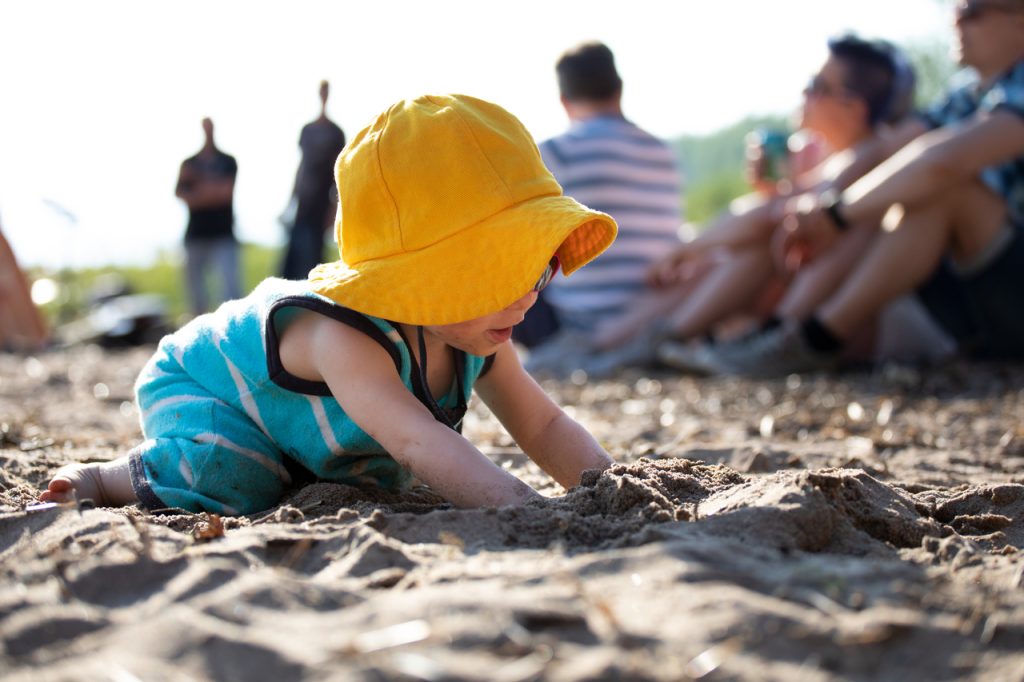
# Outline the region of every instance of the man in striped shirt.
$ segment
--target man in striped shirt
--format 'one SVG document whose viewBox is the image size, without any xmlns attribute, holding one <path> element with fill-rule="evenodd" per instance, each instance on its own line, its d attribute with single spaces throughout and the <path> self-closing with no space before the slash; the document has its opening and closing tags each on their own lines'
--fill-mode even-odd
<svg viewBox="0 0 1024 682">
<path fill-rule="evenodd" d="M 600 43 L 588 42 L 568 50 L 555 65 L 562 102 L 571 123 L 567 131 L 538 145 L 545 163 L 562 186 L 565 194 L 588 206 L 612 215 L 619 224 L 618 237 L 609 249 L 569 279 L 557 278 L 545 292 L 544 304 L 534 306 L 515 338 L 528 347 L 540 346 L 531 357 L 532 369 L 551 369 L 545 357 L 557 363 L 564 361 L 562 346 L 570 353 L 578 351 L 578 340 L 614 323 L 638 298 L 648 293 L 645 279 L 650 266 L 679 243 L 678 231 L 682 222 L 681 201 L 681 181 L 674 154 L 666 144 L 624 118 L 621 106 L 622 84 L 610 48 Z"/>
</svg>

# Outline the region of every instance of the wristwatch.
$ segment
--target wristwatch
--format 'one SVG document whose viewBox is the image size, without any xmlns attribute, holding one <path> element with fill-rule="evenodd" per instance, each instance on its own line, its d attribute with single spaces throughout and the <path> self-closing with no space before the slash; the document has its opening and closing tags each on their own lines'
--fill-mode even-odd
<svg viewBox="0 0 1024 682">
<path fill-rule="evenodd" d="M 843 203 L 841 193 L 830 189 L 825 192 L 821 195 L 819 204 L 838 230 L 842 232 L 846 230 L 850 227 L 849 221 L 842 215 L 841 210 Z"/>
</svg>

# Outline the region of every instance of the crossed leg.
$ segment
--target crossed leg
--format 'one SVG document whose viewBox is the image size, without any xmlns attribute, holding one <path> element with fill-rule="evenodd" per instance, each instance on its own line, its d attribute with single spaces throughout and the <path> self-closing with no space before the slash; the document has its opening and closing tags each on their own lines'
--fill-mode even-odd
<svg viewBox="0 0 1024 682">
<path fill-rule="evenodd" d="M 930 203 L 905 209 L 895 206 L 885 218 L 883 231 L 837 292 L 817 309 L 818 319 L 837 336 L 844 339 L 851 337 L 865 321 L 882 309 L 886 303 L 920 286 L 934 271 L 944 254 L 950 253 L 956 263 L 967 264 L 984 252 L 998 235 L 1007 220 L 1007 209 L 1002 199 L 976 181 L 972 180 L 937 197 Z"/>
<path fill-rule="evenodd" d="M 698 336 L 723 319 L 746 308 L 772 277 L 773 267 L 767 247 L 755 246 L 732 251 L 722 260 L 706 264 L 687 282 L 670 288 L 649 293 L 639 298 L 626 314 L 598 330 L 594 344 L 599 349 L 606 350 L 621 345 L 652 325 L 657 320 L 665 320 L 667 329 L 674 337 L 687 338 Z"/>
</svg>

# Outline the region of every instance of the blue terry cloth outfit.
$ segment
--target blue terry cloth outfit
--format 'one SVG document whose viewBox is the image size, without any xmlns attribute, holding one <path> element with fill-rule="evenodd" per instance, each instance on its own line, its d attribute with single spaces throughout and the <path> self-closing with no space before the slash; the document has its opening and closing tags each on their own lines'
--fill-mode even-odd
<svg viewBox="0 0 1024 682">
<path fill-rule="evenodd" d="M 274 506 L 296 476 L 357 485 L 369 484 L 396 490 L 411 482 L 411 475 L 345 414 L 324 383 L 305 380 L 288 373 L 281 364 L 278 344 L 281 332 L 303 310 L 315 311 L 361 330 L 382 345 L 391 355 L 402 381 L 440 421 L 459 431 L 473 383 L 488 369 L 490 359 L 456 351 L 456 378 L 448 393 L 435 402 L 427 389 L 423 369 L 416 362 L 401 331 L 394 323 L 352 311 L 306 289 L 306 282 L 266 279 L 247 298 L 226 302 L 213 313 L 197 317 L 180 330 L 164 338 L 135 383 L 145 441 L 129 453 L 132 485 L 141 502 L 150 509 L 170 507 L 232 515 L 252 513 Z"/>
<path fill-rule="evenodd" d="M 561 329 L 587 333 L 623 313 L 647 290 L 646 279 L 650 266 L 680 244 L 679 229 L 683 220 L 681 202 L 681 178 L 675 153 L 669 145 L 619 115 L 603 115 L 573 122 L 569 130 L 538 145 L 543 160 L 563 189 L 564 193 L 585 205 L 613 216 L 618 224 L 617 237 L 607 250 L 569 278 L 558 277 L 538 296 L 542 302 L 528 310 L 524 322 L 514 328 L 514 338 L 532 347 L 543 341 L 544 337 Z"/>
</svg>

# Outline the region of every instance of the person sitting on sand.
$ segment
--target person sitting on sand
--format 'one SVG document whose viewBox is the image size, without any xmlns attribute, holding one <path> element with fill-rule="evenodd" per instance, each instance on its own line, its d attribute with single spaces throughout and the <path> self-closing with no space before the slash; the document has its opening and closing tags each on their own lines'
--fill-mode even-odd
<svg viewBox="0 0 1024 682">
<path fill-rule="evenodd" d="M 844 34 L 827 40 L 827 57 L 803 90 L 802 104 L 797 113 L 798 137 L 817 142 L 817 155 L 791 151 L 784 166 L 787 172 L 769 185 L 754 169 L 748 169 L 756 191 L 738 199 L 696 238 L 676 248 L 649 270 L 650 295 L 632 309 L 633 323 L 599 331 L 594 340 L 599 349 L 620 348 L 604 356 L 620 356 L 638 364 L 655 361 L 685 370 L 699 370 L 704 338 L 741 317 L 762 321 L 812 307 L 834 290 L 869 246 L 875 232 L 869 227 L 853 230 L 812 262 L 803 262 L 795 273 L 787 273 L 773 255 L 773 241 L 778 234 L 785 204 L 795 194 L 825 187 L 848 164 L 858 148 L 885 134 L 890 126 L 907 114 L 912 102 L 915 74 L 899 50 L 890 43 Z M 584 365 L 597 375 L 609 363 L 598 360 Z"/>
<path fill-rule="evenodd" d="M 529 132 L 513 115 L 493 104 L 463 95 L 436 95 L 398 102 L 376 118 L 340 155 L 335 170 L 342 208 L 335 227 L 341 260 L 317 266 L 306 281 L 266 280 L 248 297 L 228 302 L 163 339 L 135 384 L 145 440 L 125 456 L 107 463 L 73 464 L 59 470 L 40 497 L 43 502 L 90 498 L 102 505 L 142 504 L 151 509 L 172 507 L 231 515 L 252 513 L 274 506 L 298 477 L 400 490 L 418 478 L 459 507 L 523 504 L 541 495 L 488 459 L 459 433 L 469 394 L 473 387 L 527 454 L 564 487 L 575 486 L 585 470 L 609 468 L 613 461 L 592 436 L 556 406 L 522 368 L 510 339 L 512 330 L 559 269 L 570 274 L 608 248 L 618 229 L 613 219 L 567 198 L 543 163 Z"/>
<path fill-rule="evenodd" d="M 1024 126 L 1024 0 L 969 0 L 957 3 L 954 10 L 958 61 L 972 70 L 927 112 L 912 118 L 873 145 L 862 149 L 847 171 L 836 178 L 828 192 L 790 202 L 788 243 L 806 252 L 821 253 L 860 224 L 882 225 L 871 247 L 836 291 L 802 314 L 789 316 L 773 328 L 717 352 L 716 365 L 724 372 L 756 376 L 774 376 L 836 368 L 851 340 L 884 306 L 897 297 L 916 293 L 942 328 L 955 338 L 959 352 L 968 358 L 1024 361 Z"/>
</svg>

